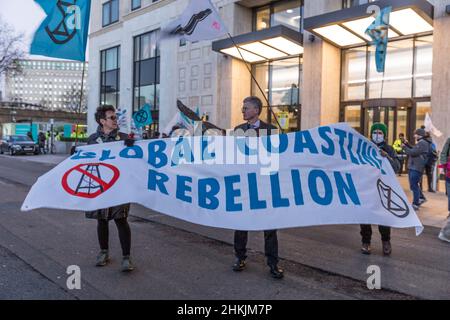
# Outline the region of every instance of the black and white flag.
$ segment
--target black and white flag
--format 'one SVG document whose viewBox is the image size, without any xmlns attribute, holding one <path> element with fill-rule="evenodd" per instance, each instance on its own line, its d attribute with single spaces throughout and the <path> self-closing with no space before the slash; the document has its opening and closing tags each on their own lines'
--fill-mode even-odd
<svg viewBox="0 0 450 320">
<path fill-rule="evenodd" d="M 218 13 L 210 0 L 191 0 L 188 6 L 179 18 L 171 23 L 163 29 L 162 38 L 178 36 L 192 42 L 195 41 L 210 40 L 219 38 L 227 34 L 227 30 Z"/>
</svg>

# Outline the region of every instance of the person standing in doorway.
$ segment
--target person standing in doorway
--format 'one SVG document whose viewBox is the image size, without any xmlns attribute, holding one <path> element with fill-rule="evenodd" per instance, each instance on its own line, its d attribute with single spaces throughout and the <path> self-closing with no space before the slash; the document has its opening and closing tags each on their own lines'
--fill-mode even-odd
<svg viewBox="0 0 450 320">
<path fill-rule="evenodd" d="M 406 155 L 403 149 L 402 144 L 406 142 L 405 136 L 403 133 L 399 133 L 399 138 L 394 142 L 393 147 L 396 153 L 397 153 L 397 157 L 399 161 L 400 165 L 400 169 L 398 174 L 400 177 L 403 172 L 404 165 L 406 157 Z"/>
</svg>

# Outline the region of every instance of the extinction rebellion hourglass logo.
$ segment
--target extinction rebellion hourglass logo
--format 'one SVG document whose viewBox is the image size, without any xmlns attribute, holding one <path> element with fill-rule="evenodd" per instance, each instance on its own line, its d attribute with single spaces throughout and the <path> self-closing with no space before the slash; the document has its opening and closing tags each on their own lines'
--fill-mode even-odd
<svg viewBox="0 0 450 320">
<path fill-rule="evenodd" d="M 384 183 L 380 178 L 377 183 L 378 194 L 379 194 L 382 205 L 385 209 L 394 215 L 400 218 L 404 218 L 408 216 L 410 212 L 407 202 L 397 193 L 389 186 Z"/>
<path fill-rule="evenodd" d="M 119 169 L 112 165 L 103 163 L 91 163 L 87 164 L 80 164 L 66 172 L 62 179 L 62 185 L 65 191 L 71 195 L 79 197 L 92 199 L 97 197 L 111 188 L 117 181 L 120 175 Z"/>
<path fill-rule="evenodd" d="M 69 0 L 63 1 L 59 0 L 57 3 L 57 7 L 61 14 L 61 18 L 60 22 L 55 25 L 57 26 L 51 29 L 49 26 L 45 26 L 45 30 L 51 39 L 55 44 L 64 44 L 70 41 L 77 34 L 77 30 L 81 28 L 80 24 L 81 20 L 80 13 L 80 8 L 76 5 L 78 0 L 67 1 Z"/>
</svg>

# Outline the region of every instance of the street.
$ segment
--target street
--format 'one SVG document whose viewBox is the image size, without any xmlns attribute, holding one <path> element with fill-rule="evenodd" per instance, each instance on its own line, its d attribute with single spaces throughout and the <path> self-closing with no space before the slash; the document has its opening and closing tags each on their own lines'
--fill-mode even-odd
<svg viewBox="0 0 450 320">
<path fill-rule="evenodd" d="M 94 267 L 98 250 L 96 222 L 85 218 L 84 213 L 43 209 L 25 213 L 20 211 L 20 207 L 29 189 L 38 177 L 52 168 L 55 164 L 32 162 L 23 157 L 0 156 L 0 299 L 182 299 L 272 300 L 279 299 L 435 299 L 450 298 L 450 246 L 437 239 L 439 228 L 426 226 L 422 236 L 416 237 L 413 229 L 393 229 L 393 256 L 383 258 L 378 230 L 374 228 L 372 256 L 360 255 L 359 226 L 329 226 L 280 230 L 279 235 L 281 266 L 286 272 L 283 280 L 272 279 L 265 264 L 262 232 L 250 233 L 248 268 L 239 274 L 230 270 L 233 263 L 233 231 L 205 227 L 187 223 L 133 204 L 129 220 L 132 233 L 132 257 L 137 269 L 133 273 L 125 274 L 120 272 L 121 253 L 116 227 L 110 222 L 110 241 L 111 263 L 103 268 Z M 374 265 L 379 266 L 381 273 L 381 290 L 368 290 L 366 282 L 368 277 L 367 268 Z M 67 288 L 67 268 L 74 265 L 81 269 L 81 290 Z"/>
</svg>

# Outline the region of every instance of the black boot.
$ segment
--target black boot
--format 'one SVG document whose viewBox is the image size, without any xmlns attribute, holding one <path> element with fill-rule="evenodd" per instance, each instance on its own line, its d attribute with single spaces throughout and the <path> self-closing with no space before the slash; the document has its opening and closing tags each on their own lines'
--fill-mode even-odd
<svg viewBox="0 0 450 320">
<path fill-rule="evenodd" d="M 280 279 L 283 278 L 284 274 L 284 271 L 276 265 L 269 265 L 270 269 L 270 273 L 272 277 L 276 279 Z"/>
<path fill-rule="evenodd" d="M 243 259 L 237 259 L 233 266 L 232 267 L 233 271 L 238 272 L 239 272 L 244 270 L 246 266 L 246 261 Z"/>
</svg>

